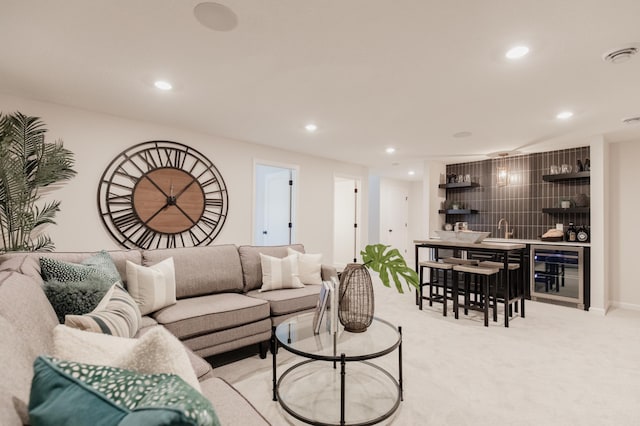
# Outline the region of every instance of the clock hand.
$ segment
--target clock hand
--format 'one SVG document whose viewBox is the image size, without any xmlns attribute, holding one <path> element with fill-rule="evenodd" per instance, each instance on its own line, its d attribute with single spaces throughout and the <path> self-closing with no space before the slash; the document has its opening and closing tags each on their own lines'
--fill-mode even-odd
<svg viewBox="0 0 640 426">
<path fill-rule="evenodd" d="M 180 197 L 193 183 L 197 181 L 196 178 L 192 178 L 192 180 L 178 193 L 175 197 L 176 199 Z"/>
<path fill-rule="evenodd" d="M 164 210 L 171 205 L 168 199 L 167 201 L 164 206 L 163 206 L 159 209 L 151 216 L 145 221 L 144 222 L 145 226 L 148 223 L 160 213 Z"/>
</svg>

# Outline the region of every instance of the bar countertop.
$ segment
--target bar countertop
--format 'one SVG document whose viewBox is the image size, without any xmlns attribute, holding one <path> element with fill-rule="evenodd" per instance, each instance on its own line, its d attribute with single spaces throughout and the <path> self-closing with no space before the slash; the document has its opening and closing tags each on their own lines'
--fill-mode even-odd
<svg viewBox="0 0 640 426">
<path fill-rule="evenodd" d="M 526 248 L 526 244 L 518 242 L 500 242 L 492 241 L 486 242 L 486 240 L 479 243 L 475 243 L 459 241 L 449 241 L 433 238 L 434 239 L 418 240 L 414 240 L 414 244 L 418 245 L 427 244 L 432 246 L 455 247 L 463 249 L 475 249 L 473 248 L 481 249 L 504 250 L 517 250 Z"/>
</svg>

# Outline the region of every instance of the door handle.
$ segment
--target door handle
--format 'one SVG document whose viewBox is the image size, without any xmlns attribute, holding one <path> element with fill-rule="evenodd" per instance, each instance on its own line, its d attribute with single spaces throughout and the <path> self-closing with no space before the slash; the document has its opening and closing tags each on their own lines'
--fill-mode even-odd
<svg viewBox="0 0 640 426">
<path fill-rule="evenodd" d="M 265 230 L 263 231 L 262 232 L 263 235 L 267 235 L 268 232 Z"/>
</svg>

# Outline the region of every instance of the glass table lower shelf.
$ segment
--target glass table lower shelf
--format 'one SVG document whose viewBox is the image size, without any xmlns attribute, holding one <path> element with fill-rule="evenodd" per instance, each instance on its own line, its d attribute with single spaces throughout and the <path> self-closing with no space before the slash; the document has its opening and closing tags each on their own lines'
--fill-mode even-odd
<svg viewBox="0 0 640 426">
<path fill-rule="evenodd" d="M 317 336 L 311 331 L 312 314 L 303 314 L 287 320 L 273 330 L 273 400 L 279 402 L 283 409 L 296 419 L 312 425 L 339 425 L 362 426 L 376 424 L 388 418 L 397 410 L 402 399 L 402 343 L 401 328 L 397 328 L 383 320 L 376 318 L 365 333 L 350 333 L 340 328 L 337 334 L 331 334 L 325 326 Z M 277 347 L 281 347 L 306 359 L 287 366 L 281 376 L 277 378 Z M 398 380 L 383 365 L 387 363 L 369 361 L 398 350 Z"/>
</svg>

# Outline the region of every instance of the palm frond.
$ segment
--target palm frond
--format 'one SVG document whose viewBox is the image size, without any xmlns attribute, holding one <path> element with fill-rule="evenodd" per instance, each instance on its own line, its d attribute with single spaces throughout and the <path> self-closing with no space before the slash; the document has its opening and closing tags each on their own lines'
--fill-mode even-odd
<svg viewBox="0 0 640 426">
<path fill-rule="evenodd" d="M 34 235 L 35 228 L 54 223 L 55 214 L 59 211 L 59 201 L 53 201 L 40 208 L 36 204 L 40 197 L 40 189 L 71 179 L 77 174 L 73 169 L 73 153 L 62 146 L 62 142 L 50 143 L 45 142 L 46 128 L 40 118 L 27 116 L 19 112 L 9 115 L 0 115 L 0 243 L 3 251 L 53 249 L 53 243 L 47 235 Z"/>
</svg>

